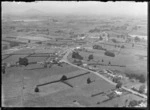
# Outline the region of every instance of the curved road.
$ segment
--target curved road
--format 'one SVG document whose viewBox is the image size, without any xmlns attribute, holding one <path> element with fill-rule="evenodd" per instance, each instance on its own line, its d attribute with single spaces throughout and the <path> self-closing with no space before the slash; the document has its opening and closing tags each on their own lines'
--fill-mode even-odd
<svg viewBox="0 0 150 110">
<path fill-rule="evenodd" d="M 76 48 L 71 48 L 62 53 L 66 53 L 65 54 L 62 59 L 61 61 L 60 59 L 60 62 L 64 62 L 69 64 L 80 69 L 88 71 L 95 74 L 100 77 L 107 81 L 108 82 L 113 85 L 115 85 L 117 84 L 113 82 L 102 75 L 97 72 L 92 71 L 82 67 L 76 65 L 69 62 L 67 58 L 67 56 Z M 137 92 L 123 86 L 122 88 L 127 91 L 134 94 L 144 98 L 147 99 L 147 96 L 143 94 L 141 94 Z"/>
</svg>

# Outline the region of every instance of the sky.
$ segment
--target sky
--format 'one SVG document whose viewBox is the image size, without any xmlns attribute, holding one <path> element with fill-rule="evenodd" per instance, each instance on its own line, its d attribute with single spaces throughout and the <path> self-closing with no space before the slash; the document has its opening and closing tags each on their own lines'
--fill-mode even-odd
<svg viewBox="0 0 150 110">
<path fill-rule="evenodd" d="M 147 16 L 147 2 L 137 2 L 139 3 L 133 2 L 107 2 L 89 1 L 82 1 L 78 2 L 74 1 L 40 1 L 38 2 L 33 2 L 29 3 L 21 2 L 2 2 L 2 13 L 18 13 L 23 12 L 30 9 L 36 9 L 43 12 L 50 13 L 59 13 L 63 14 L 68 13 L 85 15 L 92 14 L 98 15 L 105 14 L 119 15 L 120 14 L 126 15 L 143 16 Z"/>
</svg>

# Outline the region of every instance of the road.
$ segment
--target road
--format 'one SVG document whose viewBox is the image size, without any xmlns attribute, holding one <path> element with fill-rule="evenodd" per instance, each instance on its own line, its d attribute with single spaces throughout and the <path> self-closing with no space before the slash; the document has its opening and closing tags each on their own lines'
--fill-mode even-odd
<svg viewBox="0 0 150 110">
<path fill-rule="evenodd" d="M 66 52 L 66 53 L 63 57 L 61 61 L 60 59 L 60 62 L 64 62 L 68 64 L 83 70 L 88 71 L 95 74 L 96 75 L 102 78 L 108 82 L 113 85 L 115 85 L 117 84 L 113 82 L 102 75 L 97 72 L 92 71 L 82 67 L 76 65 L 69 62 L 67 58 L 68 56 L 75 48 L 71 48 L 67 50 L 67 52 L 65 50 L 64 54 Z M 137 95 L 146 99 L 147 99 L 147 96 L 143 94 L 141 94 L 137 92 L 123 86 L 122 85 L 122 89 L 123 89 L 133 94 Z"/>
</svg>

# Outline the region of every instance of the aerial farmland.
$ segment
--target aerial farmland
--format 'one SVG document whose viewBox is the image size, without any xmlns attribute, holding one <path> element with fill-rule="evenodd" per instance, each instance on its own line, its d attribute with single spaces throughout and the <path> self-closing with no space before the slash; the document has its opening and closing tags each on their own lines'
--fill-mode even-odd
<svg viewBox="0 0 150 110">
<path fill-rule="evenodd" d="M 135 16 L 115 15 L 95 14 L 78 12 L 71 10 L 73 9 L 68 10 L 66 5 L 61 4 L 66 7 L 65 13 L 51 12 L 44 11 L 44 8 L 25 8 L 28 10 L 23 10 L 19 13 L 14 11 L 9 7 L 12 12 L 7 9 L 9 5 L 5 5 L 8 3 L 3 3 L 2 28 L 2 41 L 1 46 L 2 60 L 1 70 L 2 82 L 1 86 L 2 90 L 1 94 L 2 96 L 2 107 L 147 107 L 147 80 L 148 75 L 147 58 L 147 18 L 144 16 Z M 44 4 L 45 8 L 46 9 L 48 5 Z M 37 2 L 37 6 L 41 3 Z M 90 4 L 94 7 L 96 5 Z M 60 8 L 59 11 L 63 11 Z"/>
</svg>

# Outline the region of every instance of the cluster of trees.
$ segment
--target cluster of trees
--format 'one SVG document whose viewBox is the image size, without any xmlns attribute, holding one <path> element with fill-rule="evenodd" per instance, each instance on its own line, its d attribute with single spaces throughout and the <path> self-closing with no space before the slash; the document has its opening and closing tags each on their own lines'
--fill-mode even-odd
<svg viewBox="0 0 150 110">
<path fill-rule="evenodd" d="M 113 52 L 107 51 L 104 53 L 106 56 L 115 57 L 115 54 Z"/>
<path fill-rule="evenodd" d="M 145 84 L 142 85 L 138 88 L 140 89 L 137 89 L 134 87 L 131 89 L 138 92 L 142 94 L 145 94 L 145 90 L 146 88 Z"/>
<path fill-rule="evenodd" d="M 79 60 L 83 60 L 83 57 L 77 52 L 73 52 L 72 54 L 72 58 L 79 59 Z"/>
<path fill-rule="evenodd" d="M 138 92 L 140 93 L 144 93 L 146 88 L 146 86 L 145 85 L 141 85 Z"/>
<path fill-rule="evenodd" d="M 22 65 L 27 66 L 28 64 L 28 60 L 25 56 L 25 58 L 19 58 L 19 65 Z"/>
<path fill-rule="evenodd" d="M 146 79 L 144 75 L 142 74 L 136 74 L 130 73 L 126 73 L 126 76 L 130 78 L 131 79 L 136 79 L 140 81 L 138 82 L 145 83 Z"/>
<path fill-rule="evenodd" d="M 135 42 L 140 42 L 141 40 L 137 35 L 134 39 Z"/>
<path fill-rule="evenodd" d="M 131 102 L 130 100 L 128 107 L 133 107 L 140 104 L 141 102 L 142 101 L 133 100 Z"/>
<path fill-rule="evenodd" d="M 105 50 L 106 52 L 106 49 L 99 45 L 95 45 L 94 44 L 93 49 Z"/>
</svg>

